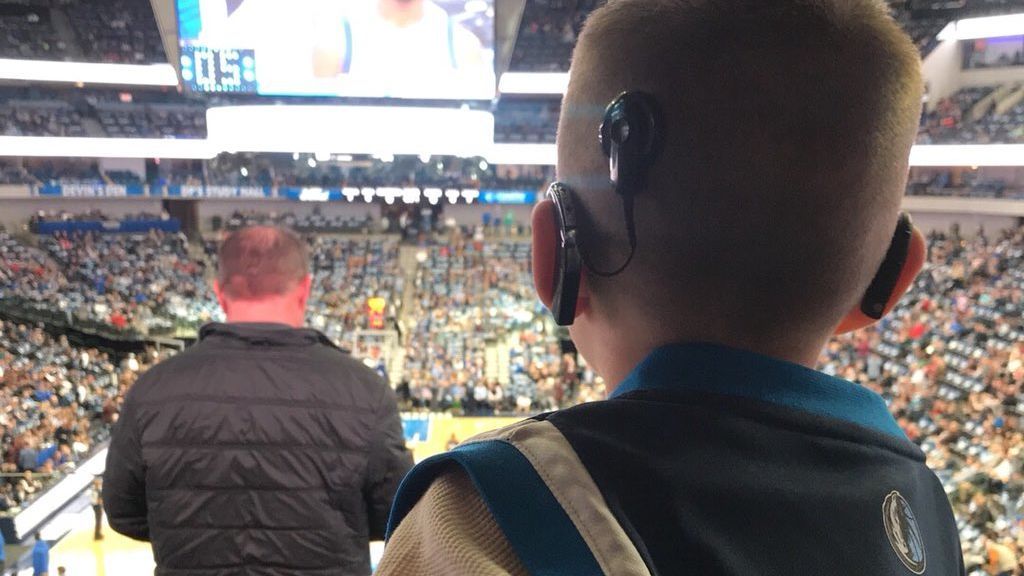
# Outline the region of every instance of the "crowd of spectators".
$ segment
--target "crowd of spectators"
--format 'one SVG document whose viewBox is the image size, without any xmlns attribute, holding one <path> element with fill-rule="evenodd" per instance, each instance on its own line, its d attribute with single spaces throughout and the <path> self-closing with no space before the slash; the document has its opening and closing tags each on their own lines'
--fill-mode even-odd
<svg viewBox="0 0 1024 576">
<path fill-rule="evenodd" d="M 560 101 L 548 99 L 536 100 L 518 100 L 503 98 L 498 104 L 494 114 L 495 120 L 495 142 L 504 143 L 555 143 L 555 130 L 560 112 Z"/>
<path fill-rule="evenodd" d="M 1021 428 L 1022 388 L 1024 381 L 1024 231 L 1024 226 L 1011 231 L 966 238 L 955 232 L 930 238 L 929 264 L 894 312 L 873 328 L 833 339 L 820 358 L 822 369 L 873 389 L 883 395 L 907 436 L 922 448 L 944 485 L 956 512 L 970 574 L 997 574 L 984 571 L 992 545 L 1010 548 L 1015 559 L 1014 575 L 1024 556 L 1024 432 Z"/>
<path fill-rule="evenodd" d="M 533 292 L 529 242 L 514 239 L 488 240 L 456 230 L 447 240 L 422 247 L 414 281 L 414 293 L 407 316 L 412 326 L 405 345 L 405 367 L 400 395 L 413 409 L 452 410 L 467 414 L 525 413 L 596 398 L 594 378 L 590 372 L 582 380 L 573 355 L 562 355 L 558 338 L 546 323 L 547 313 Z"/>
<path fill-rule="evenodd" d="M 41 184 L 66 183 L 70 182 L 77 183 L 104 183 L 103 173 L 96 161 L 83 161 L 75 159 L 58 159 L 54 160 L 48 159 L 22 163 L 25 171 L 30 176 L 33 183 Z"/>
<path fill-rule="evenodd" d="M 0 514 L 16 513 L 45 491 L 48 485 L 74 469 L 79 462 L 91 455 L 94 446 L 108 438 L 124 393 L 140 373 L 164 356 L 154 351 L 127 358 L 120 364 L 106 352 L 71 345 L 65 336 L 54 337 L 37 326 L 21 325 L 0 320 Z"/>
<path fill-rule="evenodd" d="M 5 232 L 0 233 L 0 305 L 15 306 L 47 314 L 62 324 L 124 336 L 169 335 L 221 317 L 206 277 L 206 261 L 191 256 L 183 235 L 162 233 L 154 230 L 144 235 L 61 234 L 40 239 L 39 248 L 18 241 Z"/>
<path fill-rule="evenodd" d="M 553 178 L 553 166 L 537 166 L 491 165 L 482 157 L 467 158 L 430 156 L 347 156 L 342 160 L 334 159 L 317 161 L 314 156 L 295 154 L 244 154 L 223 154 L 207 162 L 205 172 L 199 176 L 202 181 L 216 185 L 225 185 L 294 188 L 316 187 L 330 189 L 349 187 L 408 187 L 448 189 L 452 188 L 538 190 Z M 550 122 L 557 122 L 557 105 L 547 117 Z"/>
<path fill-rule="evenodd" d="M 1024 228 L 963 238 L 957 231 L 931 236 L 929 264 L 895 311 L 875 327 L 833 339 L 822 354 L 820 368 L 882 393 L 909 438 L 923 448 L 955 504 L 968 560 L 974 567 L 984 564 L 989 548 L 1000 546 L 1024 557 L 1024 431 L 1020 430 L 1024 357 Z M 308 322 L 341 343 L 361 329 L 404 327 L 399 350 L 377 350 L 377 355 L 405 354 L 398 393 L 408 409 L 456 411 L 463 414 L 530 413 L 602 398 L 607 391 L 604 383 L 565 345 L 532 290 L 529 243 L 524 239 L 486 237 L 482 232 L 451 229 L 449 235 L 423 240 L 413 268 L 403 270 L 397 238 L 309 235 L 314 283 Z M 20 243 L 0 232 L 0 301 L 13 295 L 28 296 L 47 307 L 122 316 L 125 324 L 183 307 L 192 309 L 177 315 L 196 325 L 217 316 L 204 267 L 216 257 L 210 245 L 207 259 L 191 257 L 182 239 L 173 236 L 49 238 L 40 250 Z M 374 296 L 384 300 L 374 325 L 368 304 Z M 56 390 L 61 379 L 42 379 Z"/>
<path fill-rule="evenodd" d="M 49 283 L 56 274 L 56 267 L 41 250 L 27 245 L 17 240 L 4 230 L 0 229 L 0 300 L 26 297 L 32 293 L 50 292 Z"/>
<path fill-rule="evenodd" d="M 165 212 L 158 214 L 146 212 L 128 213 L 122 214 L 116 217 L 110 216 L 99 209 L 93 209 L 82 212 L 74 212 L 63 210 L 40 211 L 31 217 L 29 222 L 30 230 L 35 223 L 54 222 L 85 222 L 98 221 L 102 222 L 125 221 L 141 221 L 166 219 L 170 216 Z"/>
<path fill-rule="evenodd" d="M 511 57 L 510 70 L 515 71 L 546 72 L 563 72 L 568 71 L 570 56 L 578 35 L 586 18 L 596 7 L 603 4 L 603 0 L 527 0 L 522 17 L 516 43 Z"/>
<path fill-rule="evenodd" d="M 468 242 L 458 234 L 451 242 L 425 247 L 417 257 L 418 263 L 413 283 L 413 295 L 408 316 L 411 325 L 405 348 L 405 364 L 399 396 L 414 407 L 433 410 L 455 408 L 474 413 L 479 409 L 474 403 L 477 398 L 487 399 L 490 388 L 498 383 L 487 380 L 485 351 L 487 334 L 484 324 L 489 295 L 481 246 Z"/>
<path fill-rule="evenodd" d="M 31 176 L 23 166 L 4 160 L 0 160 L 0 184 L 19 184 L 28 183 L 33 180 Z"/>
<path fill-rule="evenodd" d="M 67 282 L 74 287 L 74 291 L 58 290 L 58 307 L 84 320 L 105 320 L 116 330 L 125 330 L 141 334 L 169 334 L 210 321 L 219 315 L 206 274 L 207 266 L 205 261 L 190 254 L 186 238 L 180 234 L 165 234 L 155 230 L 146 235 L 109 235 L 87 234 L 79 236 L 57 235 L 43 239 L 42 245 L 49 255 L 60 267 Z"/>
<path fill-rule="evenodd" d="M 264 225 L 284 227 L 304 234 L 326 233 L 330 234 L 371 232 L 374 228 L 374 217 L 369 213 L 362 217 L 336 214 L 332 216 L 325 214 L 317 206 L 309 214 L 297 215 L 290 211 L 281 213 L 273 212 L 263 212 L 255 210 L 245 211 L 236 211 L 225 221 L 219 222 L 224 228 L 230 231 L 249 226 L 258 225 Z M 219 228 L 215 222 L 214 229 Z"/>
<path fill-rule="evenodd" d="M 334 237 L 312 236 L 309 238 L 312 256 L 313 284 L 307 317 L 310 325 L 323 332 L 335 342 L 344 343 L 355 336 L 355 330 L 376 329 L 394 329 L 401 309 L 404 286 L 404 276 L 399 267 L 399 245 L 396 239 L 366 238 L 355 239 Z M 378 326 L 373 326 L 369 309 L 370 298 L 382 298 L 384 307 L 380 314 Z"/>
<path fill-rule="evenodd" d="M 944 144 L 959 143 L 978 144 L 1001 143 L 1024 143 L 1024 86 L 1006 85 L 1000 86 L 969 87 L 962 89 L 950 96 L 942 99 L 922 115 L 921 125 L 917 141 L 921 144 Z"/>
<path fill-rule="evenodd" d="M 1024 200 L 1024 183 L 992 176 L 976 170 L 958 168 L 949 170 L 943 169 L 926 169 L 912 170 L 907 187 L 907 194 L 911 196 L 931 196 L 962 197 Z"/>
</svg>

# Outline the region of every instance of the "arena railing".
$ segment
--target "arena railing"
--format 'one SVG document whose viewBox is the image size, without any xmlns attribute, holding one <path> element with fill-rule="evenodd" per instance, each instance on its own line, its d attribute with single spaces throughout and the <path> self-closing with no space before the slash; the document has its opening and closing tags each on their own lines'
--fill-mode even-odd
<svg viewBox="0 0 1024 576">
<path fill-rule="evenodd" d="M 36 496 L 13 514 L 0 515 L 0 529 L 6 542 L 13 543 L 22 541 L 63 508 L 90 485 L 96 477 L 101 476 L 104 470 L 107 452 L 107 444 L 97 446 L 90 456 L 80 462 L 75 470 L 65 475 Z"/>
<path fill-rule="evenodd" d="M 173 327 L 164 332 L 144 334 L 134 330 L 118 330 L 111 326 L 95 320 L 77 318 L 72 314 L 57 312 L 51 308 L 52 302 L 39 302 L 17 297 L 6 296 L 0 298 L 0 318 L 23 324 L 42 324 L 49 332 L 67 335 L 73 341 L 87 346 L 113 350 L 120 353 L 137 352 L 149 345 L 160 347 L 172 347 L 180 350 L 185 348 L 185 341 L 174 337 L 175 331 Z"/>
</svg>

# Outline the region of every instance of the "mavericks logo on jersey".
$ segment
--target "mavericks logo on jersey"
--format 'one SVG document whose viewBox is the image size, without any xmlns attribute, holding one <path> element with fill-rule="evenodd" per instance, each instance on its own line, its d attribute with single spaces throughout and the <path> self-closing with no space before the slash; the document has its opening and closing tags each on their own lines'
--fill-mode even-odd
<svg viewBox="0 0 1024 576">
<path fill-rule="evenodd" d="M 883 505 L 883 521 L 890 544 L 903 564 L 914 574 L 923 574 L 926 566 L 926 557 L 923 540 L 916 518 L 909 504 L 899 492 L 893 491 L 886 496 Z"/>
</svg>

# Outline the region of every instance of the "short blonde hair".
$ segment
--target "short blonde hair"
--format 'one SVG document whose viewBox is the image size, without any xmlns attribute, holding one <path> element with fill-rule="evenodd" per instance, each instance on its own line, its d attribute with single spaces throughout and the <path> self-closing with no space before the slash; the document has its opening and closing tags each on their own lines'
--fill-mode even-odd
<svg viewBox="0 0 1024 576">
<path fill-rule="evenodd" d="M 635 261 L 620 278 L 589 278 L 595 296 L 616 302 L 605 309 L 625 310 L 642 298 L 666 322 L 665 309 L 684 305 L 705 315 L 708 323 L 766 335 L 784 325 L 826 329 L 859 299 L 881 261 L 894 228 L 919 115 L 922 90 L 919 54 L 880 0 L 612 0 L 588 18 L 575 50 L 559 131 L 559 178 L 578 188 L 583 218 L 583 245 L 588 257 L 607 270 L 623 260 L 627 248 L 620 201 L 610 188 L 593 183 L 607 180 L 608 166 L 595 137 L 604 105 L 622 90 L 645 90 L 659 101 L 665 117 L 665 148 L 649 172 L 647 189 L 635 196 L 639 243 Z"/>
</svg>

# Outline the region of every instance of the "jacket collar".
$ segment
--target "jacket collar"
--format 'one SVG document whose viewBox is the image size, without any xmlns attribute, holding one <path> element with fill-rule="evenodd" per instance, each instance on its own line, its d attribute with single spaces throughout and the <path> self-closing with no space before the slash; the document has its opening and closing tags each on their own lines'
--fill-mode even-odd
<svg viewBox="0 0 1024 576">
<path fill-rule="evenodd" d="M 203 326 L 199 333 L 199 339 L 203 340 L 212 336 L 232 338 L 243 341 L 249 344 L 275 346 L 324 344 L 334 346 L 328 337 L 316 330 L 308 328 L 297 328 L 281 323 L 258 323 L 238 322 L 236 323 L 210 323 Z"/>
<path fill-rule="evenodd" d="M 797 364 L 747 351 L 709 343 L 668 345 L 658 348 L 639 364 L 611 394 L 609 398 L 615 398 L 636 390 L 689 390 L 749 398 L 843 420 L 882 432 L 902 439 L 906 437 L 888 410 L 884 400 L 872 391 L 843 379 L 833 377 Z"/>
</svg>

